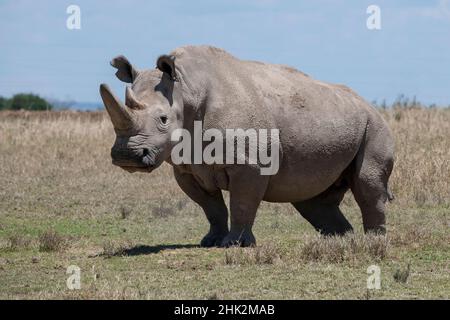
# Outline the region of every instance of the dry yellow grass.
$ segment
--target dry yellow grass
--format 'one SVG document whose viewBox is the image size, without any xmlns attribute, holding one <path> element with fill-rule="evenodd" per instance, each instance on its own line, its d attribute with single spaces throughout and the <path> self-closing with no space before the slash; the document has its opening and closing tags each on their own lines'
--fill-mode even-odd
<svg viewBox="0 0 450 320">
<path fill-rule="evenodd" d="M 87 175 L 91 172 L 122 177 L 123 175 L 109 165 L 109 150 L 114 140 L 114 134 L 108 118 L 104 112 L 81 113 L 77 112 L 1 112 L 0 117 L 0 152 L 2 164 L 0 174 L 3 181 L 1 188 L 10 191 L 24 192 L 23 184 L 15 184 L 15 180 L 33 179 L 62 174 L 60 172 L 72 173 L 76 175 Z M 448 204 L 450 197 L 450 109 L 398 108 L 382 112 L 394 133 L 396 144 L 396 158 L 395 167 L 390 181 L 391 187 L 396 197 L 395 204 L 403 206 L 415 206 Z M 169 168 L 166 166 L 152 175 L 152 184 L 157 180 L 165 183 L 165 191 L 170 192 L 177 190 Z"/>
<path fill-rule="evenodd" d="M 450 203 L 450 109 L 440 109 L 434 108 L 430 109 L 416 108 L 398 108 L 383 113 L 394 133 L 396 144 L 396 161 L 391 180 L 391 185 L 396 197 L 397 204 L 402 206 L 415 205 L 419 206 L 428 205 L 445 205 Z"/>
<path fill-rule="evenodd" d="M 175 183 L 170 166 L 164 165 L 152 174 L 129 174 L 111 165 L 109 152 L 114 140 L 114 133 L 106 113 L 48 112 L 0 112 L 0 298 L 281 298 L 366 298 L 366 267 L 371 264 L 380 264 L 383 272 L 383 290 L 373 293 L 373 298 L 449 298 L 450 286 L 450 233 L 450 109 L 397 108 L 381 111 L 393 130 L 396 141 L 396 161 L 390 184 L 396 198 L 388 207 L 388 238 L 373 238 L 361 236 L 361 217 L 350 194 L 344 199 L 343 210 L 355 227 L 357 234 L 349 237 L 321 239 L 290 205 L 262 203 L 254 229 L 260 245 L 255 248 L 203 249 L 196 247 L 208 227 L 202 211 L 186 197 Z M 86 274 L 81 291 L 69 291 L 65 285 L 67 265 L 79 265 Z M 407 281 L 403 281 L 404 270 L 408 271 Z M 52 249 L 41 250 L 48 243 Z"/>
</svg>

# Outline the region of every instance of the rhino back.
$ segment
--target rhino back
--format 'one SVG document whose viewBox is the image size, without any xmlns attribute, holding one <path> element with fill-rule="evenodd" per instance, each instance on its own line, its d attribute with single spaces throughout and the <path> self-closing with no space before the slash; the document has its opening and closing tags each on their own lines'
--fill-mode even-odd
<svg viewBox="0 0 450 320">
<path fill-rule="evenodd" d="M 344 86 L 331 84 L 316 80 L 291 67 L 237 59 L 223 50 L 210 47 L 189 47 L 175 50 L 174 54 L 179 54 L 187 69 L 196 70 L 199 82 L 207 80 L 203 85 L 208 88 L 208 101 L 203 119 L 205 128 L 243 128 L 267 129 L 276 128 L 280 129 L 281 155 L 279 172 L 271 177 L 265 200 L 270 201 L 297 201 L 309 198 L 323 191 L 336 181 L 358 152 L 370 117 L 376 119 L 376 111 L 354 92 Z"/>
</svg>

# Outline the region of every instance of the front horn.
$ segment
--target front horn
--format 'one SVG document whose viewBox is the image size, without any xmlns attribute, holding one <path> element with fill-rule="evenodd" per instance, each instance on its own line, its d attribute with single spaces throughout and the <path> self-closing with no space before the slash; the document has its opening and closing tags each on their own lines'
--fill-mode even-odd
<svg viewBox="0 0 450 320">
<path fill-rule="evenodd" d="M 114 127 L 119 130 L 126 130 L 130 128 L 132 124 L 133 117 L 130 110 L 112 93 L 109 87 L 105 84 L 100 84 L 100 94 L 104 103 L 106 109 L 110 117 Z"/>
</svg>

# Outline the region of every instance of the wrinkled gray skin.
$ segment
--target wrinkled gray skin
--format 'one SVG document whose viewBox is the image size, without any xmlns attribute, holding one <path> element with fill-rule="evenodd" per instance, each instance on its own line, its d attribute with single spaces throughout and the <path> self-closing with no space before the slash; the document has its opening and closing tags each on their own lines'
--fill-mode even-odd
<svg viewBox="0 0 450 320">
<path fill-rule="evenodd" d="M 202 247 L 238 245 L 247 246 L 255 244 L 252 228 L 260 201 L 289 202 L 322 234 L 343 234 L 353 229 L 338 207 L 346 191 L 351 190 L 361 210 L 365 231 L 385 232 L 385 203 L 391 196 L 387 185 L 393 166 L 393 137 L 386 123 L 375 109 L 347 87 L 318 81 L 290 67 L 237 59 L 221 49 L 205 46 L 189 46 L 176 49 L 169 55 L 160 56 L 155 70 L 137 70 L 123 55 L 116 58 L 110 63 L 118 69 L 116 74 L 122 81 L 133 84 L 126 90 L 125 105 L 112 94 L 107 86 L 102 84 L 99 91 L 114 125 L 117 137 L 111 153 L 113 163 L 131 172 L 138 171 L 151 172 L 165 161 L 172 163 L 176 180 L 183 191 L 203 208 L 211 228 L 201 242 Z M 215 128 L 222 130 L 229 128 L 280 129 L 280 169 L 276 175 L 262 176 L 258 165 L 173 165 L 170 158 L 170 152 L 173 145 L 169 137 L 174 128 L 185 128 L 193 132 L 193 120 L 202 120 L 204 129 Z M 228 211 L 223 199 L 221 190 L 230 190 L 230 229 L 228 225 Z"/>
</svg>

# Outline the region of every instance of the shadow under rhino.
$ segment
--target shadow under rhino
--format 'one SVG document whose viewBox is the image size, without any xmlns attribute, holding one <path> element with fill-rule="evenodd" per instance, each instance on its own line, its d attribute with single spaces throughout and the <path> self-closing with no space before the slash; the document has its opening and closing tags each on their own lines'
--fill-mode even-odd
<svg viewBox="0 0 450 320">
<path fill-rule="evenodd" d="M 156 254 L 162 251 L 167 250 L 184 249 L 199 248 L 199 245 L 189 244 L 169 244 L 165 245 L 157 245 L 153 246 L 143 245 L 138 245 L 131 248 L 125 249 L 115 254 L 115 256 L 136 256 L 143 255 Z"/>
</svg>

